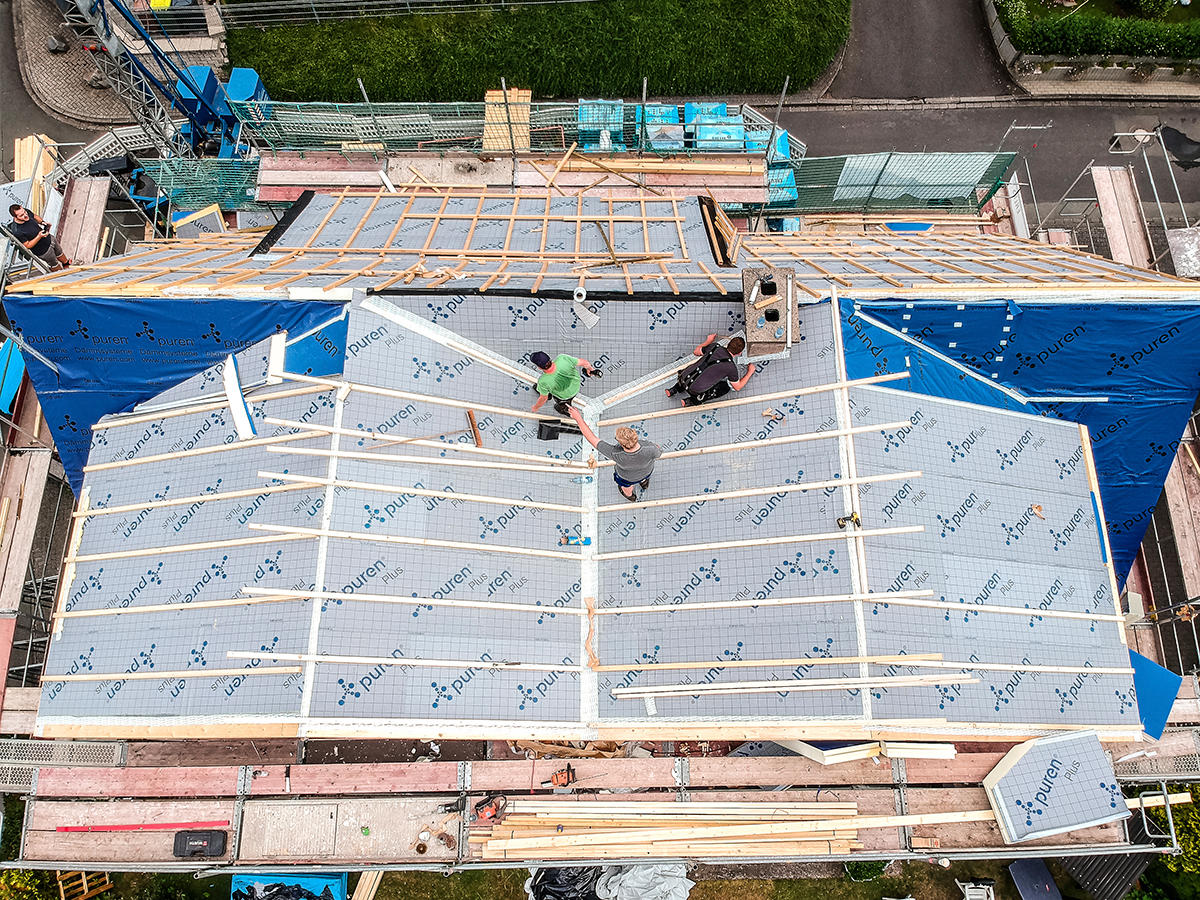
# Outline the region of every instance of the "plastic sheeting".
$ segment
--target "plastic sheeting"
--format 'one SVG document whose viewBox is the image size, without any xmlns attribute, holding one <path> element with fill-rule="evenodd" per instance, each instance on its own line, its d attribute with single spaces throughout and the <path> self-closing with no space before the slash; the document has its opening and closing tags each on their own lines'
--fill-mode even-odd
<svg viewBox="0 0 1200 900">
<path fill-rule="evenodd" d="M 6 294 L 4 304 L 16 331 L 28 344 L 58 365 L 57 373 L 31 356 L 25 361 L 73 490 L 81 490 L 83 469 L 90 447 L 90 428 L 104 415 L 127 410 L 219 362 L 228 355 L 282 330 L 298 335 L 308 332 L 340 313 L 342 304 L 308 301 L 215 299 L 211 300 L 168 299 L 63 298 Z M 340 361 L 343 357 L 340 347 L 326 357 Z"/>
<path fill-rule="evenodd" d="M 687 878 L 686 867 L 682 864 L 533 869 L 525 884 L 526 895 L 531 900 L 685 900 L 696 883 Z"/>
<path fill-rule="evenodd" d="M 662 865 L 606 867 L 596 887 L 596 893 L 600 900 L 685 900 L 695 883 L 686 878 L 686 867 L 681 864 L 666 864 Z"/>
<path fill-rule="evenodd" d="M 880 301 L 863 302 L 859 313 L 847 302 L 842 306 L 848 370 L 851 378 L 908 370 L 911 378 L 893 387 L 1077 422 L 1089 427 L 1117 574 L 1122 580 L 1132 564 L 1200 387 L 1200 343 L 1186 339 L 1200 330 L 1200 305 L 1183 302 L 1115 302 L 1086 304 L 995 300 L 964 303 Z M 926 347 L 959 365 L 957 369 L 925 352 Z M 1022 404 L 1018 398 L 1050 398 Z M 989 389 L 989 383 L 1009 390 Z"/>
</svg>

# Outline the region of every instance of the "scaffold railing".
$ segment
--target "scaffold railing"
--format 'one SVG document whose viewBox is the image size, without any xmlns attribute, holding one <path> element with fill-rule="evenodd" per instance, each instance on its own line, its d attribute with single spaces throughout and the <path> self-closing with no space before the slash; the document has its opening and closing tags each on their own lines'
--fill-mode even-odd
<svg viewBox="0 0 1200 900">
<path fill-rule="evenodd" d="M 256 187 L 260 161 L 258 157 L 234 159 L 207 158 L 195 159 L 174 157 L 166 159 L 143 160 L 140 164 L 155 182 L 161 194 L 174 209 L 196 211 L 215 203 L 225 210 L 243 210 L 260 208 L 264 205 L 256 200 Z"/>
<path fill-rule="evenodd" d="M 573 142 L 581 153 L 641 152 L 676 155 L 688 152 L 765 152 L 772 132 L 772 121 L 748 105 L 721 104 L 725 111 L 720 115 L 694 114 L 694 122 L 686 121 L 686 109 L 656 104 L 629 103 L 619 100 L 582 100 L 574 103 L 500 102 L 487 103 L 285 103 L 274 101 L 230 101 L 230 106 L 243 126 L 242 135 L 276 150 L 432 151 L 479 151 L 506 154 L 514 151 L 529 153 L 563 153 Z M 791 158 L 803 157 L 807 147 L 789 134 L 786 147 Z M 662 111 L 675 108 L 679 114 L 674 122 L 660 121 Z M 710 128 L 713 137 L 687 137 L 694 128 Z"/>
<path fill-rule="evenodd" d="M 821 212 L 847 212 L 860 213 L 926 209 L 947 212 L 978 212 L 996 192 L 1017 154 L 1005 152 L 951 153 L 887 153 L 794 159 L 773 163 L 768 172 L 768 201 L 764 213 L 773 218 Z M 759 215 L 759 206 L 725 207 L 730 215 Z"/>
</svg>

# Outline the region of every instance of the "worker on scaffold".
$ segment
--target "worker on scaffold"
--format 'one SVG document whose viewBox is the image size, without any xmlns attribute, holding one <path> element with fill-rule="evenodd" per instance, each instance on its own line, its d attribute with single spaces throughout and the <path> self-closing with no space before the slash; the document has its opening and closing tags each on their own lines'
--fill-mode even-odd
<svg viewBox="0 0 1200 900">
<path fill-rule="evenodd" d="M 578 370 L 582 368 L 589 376 L 600 377 L 601 373 L 585 360 L 579 359 L 563 353 L 552 360 L 544 351 L 536 351 L 529 356 L 531 362 L 543 371 L 543 375 L 537 380 L 535 387 L 539 397 L 530 410 L 536 412 L 551 398 L 555 400 L 554 407 L 561 416 L 569 416 L 570 402 L 579 392 L 581 385 L 581 377 Z"/>
<path fill-rule="evenodd" d="M 716 334 L 711 334 L 692 353 L 701 359 L 690 365 L 679 373 L 676 384 L 664 392 L 669 397 L 684 394 L 681 405 L 685 407 L 698 405 L 723 397 L 731 390 L 741 391 L 756 369 L 754 363 L 749 364 L 744 375 L 739 378 L 739 371 L 735 358 L 745 350 L 745 340 L 739 336 L 732 338 L 726 346 L 718 342 Z"/>
</svg>

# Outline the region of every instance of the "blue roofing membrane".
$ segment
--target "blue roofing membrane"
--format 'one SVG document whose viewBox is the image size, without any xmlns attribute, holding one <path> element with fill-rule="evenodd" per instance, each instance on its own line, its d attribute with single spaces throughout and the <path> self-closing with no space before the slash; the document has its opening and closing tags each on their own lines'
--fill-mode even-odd
<svg viewBox="0 0 1200 900">
<path fill-rule="evenodd" d="M 182 383 L 128 417 L 110 417 L 96 430 L 85 478 L 89 507 L 45 669 L 40 724 L 302 721 L 311 735 L 352 725 L 501 734 L 505 726 L 548 736 L 666 721 L 820 721 L 851 729 L 890 719 L 927 719 L 929 733 L 1016 725 L 1141 727 L 1080 430 L 1075 424 L 875 386 L 807 391 L 839 382 L 838 310 L 828 300 L 805 307 L 791 353 L 763 361 L 735 403 L 680 411 L 665 399 L 663 375 L 711 332 L 727 337 L 742 330 L 741 302 L 596 304 L 601 323 L 586 330 L 566 303 L 547 299 L 397 297 L 354 303 L 342 344 L 335 324 L 291 343 L 283 383 L 267 384 L 268 342 L 238 354 L 239 375 L 259 434 L 240 442 L 225 403 L 219 365 Z M 609 466 L 586 467 L 591 450 L 577 434 L 539 442 L 528 353 L 539 349 L 580 354 L 605 372 L 582 387 L 584 413 L 606 441 L 619 418 L 666 451 L 638 505 L 620 499 Z M 342 375 L 314 381 L 323 349 L 345 346 Z M 836 525 L 851 509 L 853 490 L 863 531 Z M 484 448 L 476 450 L 464 411 L 474 409 Z M 588 546 L 559 544 L 577 534 L 592 538 Z M 832 678 L 854 683 L 802 689 Z"/>
</svg>

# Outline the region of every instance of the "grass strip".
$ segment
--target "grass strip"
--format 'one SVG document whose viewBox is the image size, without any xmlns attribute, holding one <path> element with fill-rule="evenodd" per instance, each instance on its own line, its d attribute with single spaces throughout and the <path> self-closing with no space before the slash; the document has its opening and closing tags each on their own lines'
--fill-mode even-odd
<svg viewBox="0 0 1200 900">
<path fill-rule="evenodd" d="M 359 102 L 361 97 L 356 79 L 361 77 L 373 102 L 479 101 L 505 77 L 510 87 L 531 88 L 535 99 L 640 96 L 643 76 L 648 77 L 650 93 L 661 96 L 701 96 L 779 92 L 787 75 L 794 91 L 812 85 L 849 36 L 850 0 L 596 0 L 467 13 L 380 18 L 265 29 L 235 29 L 227 35 L 231 65 L 256 68 L 273 99 L 288 101 Z"/>
</svg>

